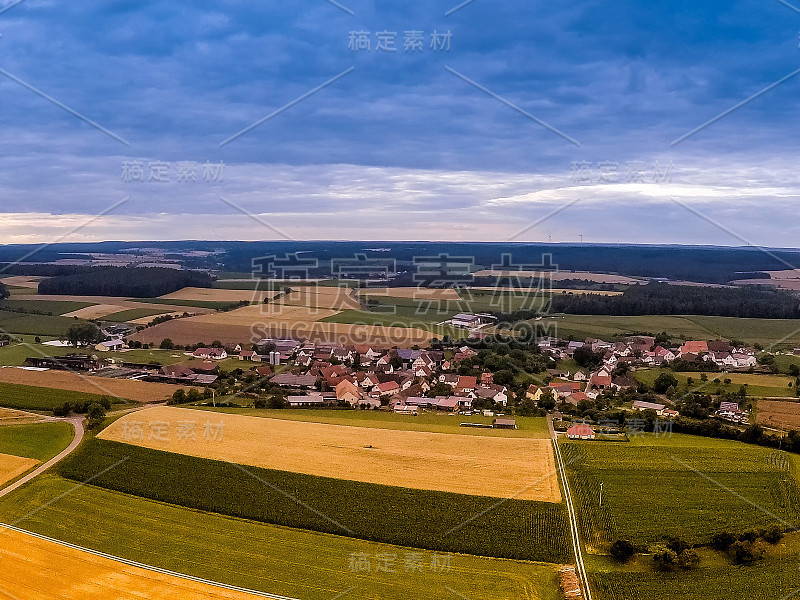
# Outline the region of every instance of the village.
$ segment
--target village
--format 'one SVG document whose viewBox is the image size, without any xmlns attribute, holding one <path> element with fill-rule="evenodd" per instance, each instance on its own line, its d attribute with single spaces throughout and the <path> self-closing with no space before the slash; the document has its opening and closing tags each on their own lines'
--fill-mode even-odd
<svg viewBox="0 0 800 600">
<path fill-rule="evenodd" d="M 423 411 L 495 417 L 491 427 L 516 429 L 517 425 L 512 417 L 526 400 L 542 413 L 549 412 L 555 421 L 565 421 L 574 428 L 567 430 L 567 436 L 593 440 L 596 432 L 581 422 L 569 423 L 570 407 L 588 406 L 603 395 L 642 388 L 642 383 L 632 376 L 637 371 L 668 366 L 678 361 L 704 371 L 750 372 L 758 365 L 755 349 L 716 340 L 685 341 L 681 346 L 657 343 L 655 336 L 630 336 L 621 341 L 543 339 L 530 349 L 541 356 L 546 368 L 538 373 L 526 373 L 522 367 L 512 381 L 495 381 L 495 373 L 472 360 L 487 346 L 486 340 L 450 347 L 408 349 L 320 343 L 291 339 L 263 339 L 246 350 L 239 344 L 216 343 L 184 349 L 185 361 L 167 365 L 126 361 L 127 342 L 117 334 L 91 348 L 95 352 L 55 357 L 30 357 L 25 362 L 27 370 L 72 370 L 106 378 L 129 379 L 204 388 L 203 399 L 215 402 L 218 395 L 233 404 L 252 400 L 256 407 L 268 405 L 258 395 L 266 391 L 279 399 L 268 404 L 269 408 L 343 408 L 390 411 L 403 415 L 416 415 Z M 656 402 L 643 399 L 631 401 L 628 411 L 648 411 L 667 422 L 681 416 L 668 398 Z M 734 402 L 722 401 L 713 416 L 732 424 L 748 424 L 749 413 Z M 587 368 L 579 367 L 575 359 L 590 357 L 593 363 Z M 519 380 L 534 381 L 520 388 Z"/>
</svg>

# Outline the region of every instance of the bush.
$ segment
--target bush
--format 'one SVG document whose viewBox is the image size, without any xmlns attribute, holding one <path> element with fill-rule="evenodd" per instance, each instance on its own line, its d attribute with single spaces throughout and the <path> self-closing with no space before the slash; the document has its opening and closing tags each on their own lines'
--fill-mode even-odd
<svg viewBox="0 0 800 600">
<path fill-rule="evenodd" d="M 678 565 L 681 569 L 690 570 L 696 568 L 700 562 L 700 557 L 698 553 L 691 549 L 686 549 L 678 555 Z"/>
<path fill-rule="evenodd" d="M 95 402 L 90 405 L 87 410 L 88 422 L 88 429 L 95 429 L 101 426 L 106 416 L 106 411 L 100 403 Z"/>
<path fill-rule="evenodd" d="M 774 526 L 766 531 L 762 536 L 765 541 L 773 545 L 778 544 L 784 536 L 783 532 L 778 526 Z"/>
<path fill-rule="evenodd" d="M 730 532 L 724 531 L 713 535 L 711 539 L 711 545 L 715 550 L 722 551 L 727 551 L 736 540 L 736 536 Z"/>
<path fill-rule="evenodd" d="M 611 555 L 617 560 L 624 563 L 629 561 L 635 555 L 635 547 L 631 541 L 619 539 L 612 544 L 610 551 Z"/>
<path fill-rule="evenodd" d="M 671 571 L 678 565 L 678 555 L 672 550 L 664 546 L 659 546 L 654 549 L 653 558 L 654 563 L 657 569 L 661 571 Z"/>
<path fill-rule="evenodd" d="M 744 541 L 740 540 L 733 543 L 729 550 L 732 559 L 735 564 L 749 564 L 764 557 L 764 549 L 759 542 Z"/>
</svg>

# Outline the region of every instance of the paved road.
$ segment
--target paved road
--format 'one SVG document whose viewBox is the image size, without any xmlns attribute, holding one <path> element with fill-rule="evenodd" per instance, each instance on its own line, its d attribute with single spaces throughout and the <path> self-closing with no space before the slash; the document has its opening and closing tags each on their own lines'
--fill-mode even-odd
<svg viewBox="0 0 800 600">
<path fill-rule="evenodd" d="M 0 498 L 12 492 L 39 475 L 69 455 L 81 442 L 84 436 L 83 417 L 73 417 L 68 419 L 46 419 L 49 421 L 59 421 L 68 422 L 72 424 L 75 431 L 75 435 L 69 446 L 56 456 L 38 467 L 36 469 L 4 489 L 0 490 Z"/>
<path fill-rule="evenodd" d="M 548 423 L 553 443 L 557 466 L 562 483 L 570 524 L 570 529 L 576 562 L 576 571 L 584 596 L 587 600 L 592 600 L 592 594 L 584 563 L 578 522 L 566 472 L 566 466 L 563 459 L 558 442 L 557 436 L 552 423 L 552 416 L 548 415 Z"/>
</svg>

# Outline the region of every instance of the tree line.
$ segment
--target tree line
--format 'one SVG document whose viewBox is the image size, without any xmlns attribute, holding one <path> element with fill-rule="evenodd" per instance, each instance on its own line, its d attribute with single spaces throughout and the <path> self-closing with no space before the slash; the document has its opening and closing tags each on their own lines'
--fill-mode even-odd
<svg viewBox="0 0 800 600">
<path fill-rule="evenodd" d="M 643 315 L 674 315 L 685 314 L 750 318 L 791 319 L 800 318 L 800 303 L 795 295 L 785 291 L 761 286 L 746 286 L 739 288 L 720 288 L 672 285 L 656 282 L 641 286 L 631 286 L 620 296 L 605 296 L 593 294 L 579 295 L 561 294 L 553 297 L 550 306 L 552 312 L 571 314 L 624 316 Z"/>
<path fill-rule="evenodd" d="M 187 271 L 164 268 L 95 267 L 88 270 L 72 274 L 55 276 L 39 283 L 39 294 L 66 295 L 83 295 L 149 298 L 171 293 L 185 287 L 194 287 L 211 288 L 214 281 L 208 273 L 195 271 Z"/>
</svg>

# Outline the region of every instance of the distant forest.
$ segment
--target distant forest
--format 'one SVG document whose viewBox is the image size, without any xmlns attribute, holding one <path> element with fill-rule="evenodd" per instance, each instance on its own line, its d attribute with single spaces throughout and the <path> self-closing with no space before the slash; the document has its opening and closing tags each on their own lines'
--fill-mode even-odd
<svg viewBox="0 0 800 600">
<path fill-rule="evenodd" d="M 620 296 L 604 296 L 593 294 L 582 295 L 562 294 L 553 297 L 550 307 L 552 312 L 572 314 L 622 316 L 655 315 L 675 315 L 684 314 L 749 318 L 795 319 L 800 317 L 800 299 L 794 294 L 780 290 L 759 286 L 744 286 L 740 288 L 720 288 L 671 285 L 653 282 L 647 285 L 631 286 Z"/>
<path fill-rule="evenodd" d="M 70 275 L 59 275 L 42 281 L 38 288 L 40 294 L 130 297 L 151 298 L 171 293 L 185 287 L 199 287 L 208 288 L 212 287 L 213 281 L 210 275 L 204 272 L 186 271 L 164 268 L 98 267 L 93 267 Z"/>
</svg>

